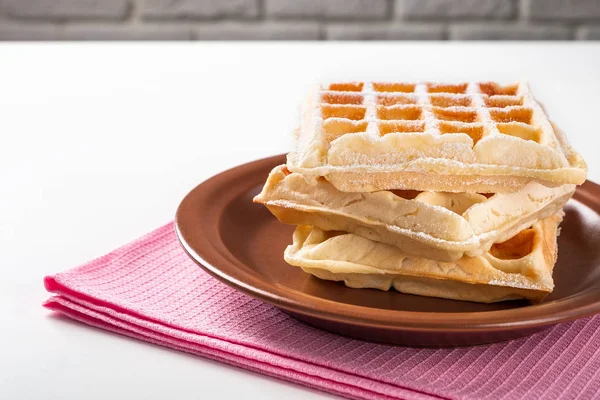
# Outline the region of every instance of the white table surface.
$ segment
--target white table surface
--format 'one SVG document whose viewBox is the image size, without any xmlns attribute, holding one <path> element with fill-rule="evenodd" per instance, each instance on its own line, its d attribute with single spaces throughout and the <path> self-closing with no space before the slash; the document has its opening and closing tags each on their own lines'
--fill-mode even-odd
<svg viewBox="0 0 600 400">
<path fill-rule="evenodd" d="M 312 81 L 324 79 L 472 79 L 503 80 L 528 79 L 554 120 L 566 130 L 571 142 L 588 161 L 591 179 L 600 180 L 599 142 L 600 44 L 566 43 L 523 44 L 457 43 L 351 44 L 309 43 L 199 44 L 0 44 L 0 267 L 0 399 L 63 398 L 127 399 L 241 397 L 248 399 L 273 398 L 330 398 L 326 394 L 92 328 L 52 315 L 40 306 L 47 297 L 41 278 L 95 258 L 172 219 L 180 199 L 199 182 L 224 169 L 251 160 L 287 151 L 299 100 Z"/>
</svg>

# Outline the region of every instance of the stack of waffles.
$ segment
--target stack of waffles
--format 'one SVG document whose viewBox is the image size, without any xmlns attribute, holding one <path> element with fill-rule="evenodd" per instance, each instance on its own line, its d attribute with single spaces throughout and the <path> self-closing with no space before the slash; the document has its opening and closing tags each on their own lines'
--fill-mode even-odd
<svg viewBox="0 0 600 400">
<path fill-rule="evenodd" d="M 270 174 L 262 191 L 254 201 L 265 205 L 281 222 L 297 225 L 292 243 L 284 252 L 285 261 L 321 279 L 340 281 L 353 288 L 395 289 L 403 293 L 482 302 L 492 302 L 523 298 L 539 301 L 554 289 L 552 273 L 557 256 L 557 236 L 563 215 L 562 207 L 574 193 L 575 185 L 585 182 L 587 169 L 584 160 L 570 146 L 563 132 L 551 123 L 525 83 L 506 85 L 490 82 L 477 82 L 457 84 L 352 82 L 320 85 L 313 89 L 303 105 L 301 121 L 295 132 L 295 148 L 288 156 L 286 165 L 277 166 Z"/>
</svg>

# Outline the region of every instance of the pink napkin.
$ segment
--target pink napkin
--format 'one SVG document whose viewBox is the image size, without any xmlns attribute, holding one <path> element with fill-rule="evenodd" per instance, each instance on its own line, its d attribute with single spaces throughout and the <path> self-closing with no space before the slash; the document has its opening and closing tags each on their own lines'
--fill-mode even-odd
<svg viewBox="0 0 600 400">
<path fill-rule="evenodd" d="M 187 257 L 177 240 L 171 223 L 119 249 L 72 270 L 45 278 L 46 289 L 55 294 L 44 306 L 84 323 L 153 343 L 202 356 L 346 397 L 360 399 L 490 398 L 499 399 L 597 398 L 600 392 L 600 316 L 560 325 L 533 336 L 505 343 L 467 348 L 435 349 L 396 347 L 354 340 L 319 330 L 298 322 L 276 308 L 235 291 L 206 274 Z"/>
</svg>

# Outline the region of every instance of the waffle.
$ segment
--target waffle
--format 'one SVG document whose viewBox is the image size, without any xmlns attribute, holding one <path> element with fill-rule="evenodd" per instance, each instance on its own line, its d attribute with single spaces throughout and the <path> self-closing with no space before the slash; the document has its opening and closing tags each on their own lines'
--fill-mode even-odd
<svg viewBox="0 0 600 400">
<path fill-rule="evenodd" d="M 552 271 L 556 260 L 557 252 L 556 238 L 559 224 L 562 218 L 562 213 L 537 222 L 531 227 L 520 232 L 508 241 L 493 245 L 489 252 L 477 257 L 464 257 L 455 262 L 442 263 L 422 258 L 408 256 L 396 247 L 372 241 L 361 236 L 349 233 L 327 231 L 307 226 L 298 226 L 294 233 L 292 245 L 287 247 L 284 257 L 289 264 L 300 267 L 306 272 L 325 280 L 343 281 L 350 288 L 369 288 L 388 290 L 393 287 L 400 292 L 435 297 L 482 302 L 493 302 L 524 298 L 540 302 L 553 288 Z"/>
<path fill-rule="evenodd" d="M 358 82 L 354 83 L 334 83 L 315 87 L 303 106 L 301 123 L 295 134 L 295 148 L 288 156 L 287 165 L 291 171 L 314 176 L 323 176 L 343 192 L 368 192 L 378 190 L 401 189 L 454 192 L 514 192 L 533 180 L 548 187 L 584 183 L 587 167 L 581 156 L 570 147 L 563 132 L 551 123 L 525 82 L 504 86 L 494 83 L 443 84 L 439 83 L 389 83 Z"/>
<path fill-rule="evenodd" d="M 353 233 L 375 241 L 394 245 L 408 255 L 442 261 L 455 261 L 466 255 L 477 256 L 487 252 L 493 243 L 505 241 L 539 219 L 549 217 L 557 213 L 572 195 L 575 185 L 563 185 L 556 188 L 547 188 L 532 181 L 518 192 L 492 194 L 403 191 L 381 191 L 369 193 L 353 193 L 341 192 L 323 178 L 312 177 L 289 172 L 284 165 L 273 168 L 262 191 L 254 200 L 265 205 L 281 222 L 297 225 L 311 225 L 327 231 L 344 231 Z"/>
</svg>

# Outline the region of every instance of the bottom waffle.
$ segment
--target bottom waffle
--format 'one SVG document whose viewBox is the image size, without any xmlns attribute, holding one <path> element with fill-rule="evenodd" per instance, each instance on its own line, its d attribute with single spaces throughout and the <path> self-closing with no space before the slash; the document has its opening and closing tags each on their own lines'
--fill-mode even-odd
<svg viewBox="0 0 600 400">
<path fill-rule="evenodd" d="M 292 265 L 297 266 L 321 279 L 343 281 L 348 287 L 387 290 L 393 287 L 400 292 L 418 295 L 487 303 L 524 298 L 539 302 L 553 290 L 552 272 L 557 256 L 556 238 L 562 217 L 561 212 L 555 216 L 541 220 L 504 242 L 495 244 L 487 253 L 476 257 L 465 256 L 455 262 L 442 262 L 406 255 L 398 248 L 387 244 L 375 242 L 358 235 L 343 232 L 325 231 L 311 226 L 297 226 L 293 236 L 293 243 L 285 250 L 285 261 Z"/>
</svg>

